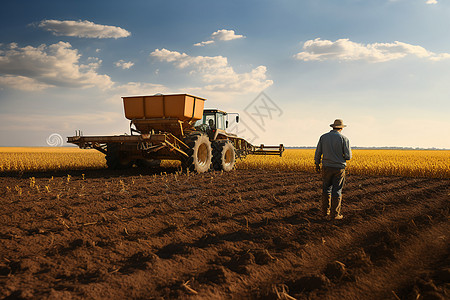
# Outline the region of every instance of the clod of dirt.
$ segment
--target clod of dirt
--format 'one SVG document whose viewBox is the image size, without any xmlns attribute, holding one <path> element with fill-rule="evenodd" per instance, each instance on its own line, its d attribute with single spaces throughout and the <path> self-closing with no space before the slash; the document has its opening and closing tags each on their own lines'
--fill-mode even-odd
<svg viewBox="0 0 450 300">
<path fill-rule="evenodd" d="M 149 268 L 149 262 L 153 262 L 155 258 L 154 254 L 151 253 L 137 252 L 124 261 L 124 263 L 123 267 L 121 267 L 119 271 L 122 273 L 130 273 L 135 269 L 145 270 L 145 269 Z"/>
<path fill-rule="evenodd" d="M 381 244 L 376 246 L 372 247 L 368 250 L 370 255 L 371 261 L 376 262 L 382 261 L 388 259 L 395 259 L 394 252 L 395 254 L 394 249 L 393 249 L 388 246 L 384 244 Z"/>
<path fill-rule="evenodd" d="M 345 275 L 346 271 L 345 265 L 341 262 L 337 261 L 334 261 L 334 262 L 327 264 L 326 269 L 325 267 L 324 274 L 330 279 L 340 279 Z"/>
<path fill-rule="evenodd" d="M 267 250 L 263 251 L 258 251 L 254 254 L 256 264 L 260 265 L 264 265 L 268 264 L 274 260 L 275 260 L 274 257 L 269 254 Z"/>
<path fill-rule="evenodd" d="M 208 283 L 210 282 L 218 284 L 222 284 L 227 282 L 228 281 L 229 273 L 223 266 L 215 266 L 213 267 L 207 271 L 199 275 L 199 281 L 201 282 Z"/>
<path fill-rule="evenodd" d="M 255 257 L 252 253 L 248 251 L 245 251 L 233 256 L 227 265 L 228 268 L 233 271 L 238 273 L 245 274 L 249 274 L 249 270 L 248 270 L 247 266 L 255 263 Z"/>
<path fill-rule="evenodd" d="M 162 229 L 158 234 L 158 236 L 163 236 L 170 233 L 175 231 L 179 229 L 179 227 L 178 225 L 173 223 L 173 224 L 168 223 L 166 228 Z"/>
<path fill-rule="evenodd" d="M 347 268 L 356 268 L 356 269 L 360 268 L 364 270 L 368 270 L 371 265 L 371 263 L 370 259 L 362 248 L 360 250 L 349 255 L 344 261 Z"/>
<path fill-rule="evenodd" d="M 283 250 L 291 247 L 292 245 L 284 239 L 280 237 L 277 236 L 272 239 L 273 247 L 274 249 L 279 250 Z"/>
<path fill-rule="evenodd" d="M 295 281 L 292 285 L 292 290 L 298 291 L 303 292 L 301 291 L 305 291 L 307 292 L 319 289 L 326 289 L 330 284 L 330 282 L 328 278 L 327 278 L 323 275 L 314 275 L 310 276 L 306 276 L 302 277 Z"/>
<path fill-rule="evenodd" d="M 165 246 L 156 252 L 156 256 L 157 255 L 161 258 L 165 259 L 169 259 L 173 257 L 173 255 L 178 254 L 185 254 L 189 253 L 189 247 L 187 246 L 183 243 L 172 243 Z"/>
<path fill-rule="evenodd" d="M 368 245 L 365 250 L 369 254 L 371 262 L 377 262 L 395 258 L 394 253 L 394 249 L 399 248 L 399 240 L 398 235 L 392 232 L 388 231 L 383 231 L 381 232 L 373 232 L 369 234 L 367 239 Z"/>
<path fill-rule="evenodd" d="M 218 237 L 216 233 L 212 232 L 213 233 L 208 233 L 200 238 L 201 239 L 197 240 L 195 244 L 197 247 L 204 248 L 212 244 L 214 244 L 218 243 L 220 239 Z"/>
<path fill-rule="evenodd" d="M 0 276 L 5 276 L 9 275 L 11 271 L 9 267 L 3 264 L 1 265 L 0 266 Z"/>
<path fill-rule="evenodd" d="M 251 252 L 247 252 L 237 257 L 237 261 L 240 263 L 247 265 L 252 264 L 255 262 L 255 257 Z"/>
<path fill-rule="evenodd" d="M 75 239 L 74 241 L 70 242 L 69 247 L 72 251 L 73 250 L 80 247 L 84 245 L 84 240 L 82 239 Z"/>
<path fill-rule="evenodd" d="M 40 264 L 37 262 L 30 259 L 23 259 L 20 263 L 20 270 L 23 271 L 27 271 L 33 273 L 35 273 L 39 271 L 40 269 Z"/>
</svg>

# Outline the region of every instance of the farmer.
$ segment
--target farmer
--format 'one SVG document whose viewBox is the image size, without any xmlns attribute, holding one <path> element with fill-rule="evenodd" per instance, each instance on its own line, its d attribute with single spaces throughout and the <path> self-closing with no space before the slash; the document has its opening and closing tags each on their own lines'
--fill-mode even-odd
<svg viewBox="0 0 450 300">
<path fill-rule="evenodd" d="M 322 173 L 323 185 L 321 205 L 321 212 L 323 217 L 327 217 L 332 220 L 333 219 L 339 220 L 343 218 L 340 212 L 341 208 L 342 190 L 345 179 L 345 173 L 346 161 L 351 159 L 352 156 L 348 138 L 341 134 L 344 127 L 346 127 L 341 119 L 336 119 L 333 124 L 329 125 L 334 129 L 320 137 L 315 153 L 315 159 L 316 171 L 319 173 L 321 169 L 320 164 L 322 161 Z"/>
</svg>

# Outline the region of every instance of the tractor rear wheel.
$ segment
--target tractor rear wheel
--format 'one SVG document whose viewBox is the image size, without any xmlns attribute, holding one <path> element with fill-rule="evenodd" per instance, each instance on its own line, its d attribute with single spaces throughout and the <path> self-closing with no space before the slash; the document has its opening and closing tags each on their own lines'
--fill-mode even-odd
<svg viewBox="0 0 450 300">
<path fill-rule="evenodd" d="M 192 172 L 202 173 L 207 171 L 211 168 L 212 152 L 211 143 L 208 137 L 204 134 L 194 133 L 187 136 L 184 141 L 190 148 L 186 152 L 189 156 L 182 161 L 183 168 Z"/>
<path fill-rule="evenodd" d="M 111 169 L 115 170 L 128 168 L 132 166 L 132 162 L 127 159 L 125 153 L 121 152 L 119 148 L 120 148 L 118 144 L 115 144 L 111 143 L 107 145 L 107 153 L 105 157 L 106 159 L 106 163 L 109 169 Z"/>
<path fill-rule="evenodd" d="M 216 141 L 212 143 L 213 151 L 213 166 L 214 170 L 218 170 L 218 171 L 222 170 L 226 172 L 230 171 L 234 168 L 235 164 L 235 149 L 231 141 L 227 140 L 219 140 L 221 141 Z"/>
</svg>

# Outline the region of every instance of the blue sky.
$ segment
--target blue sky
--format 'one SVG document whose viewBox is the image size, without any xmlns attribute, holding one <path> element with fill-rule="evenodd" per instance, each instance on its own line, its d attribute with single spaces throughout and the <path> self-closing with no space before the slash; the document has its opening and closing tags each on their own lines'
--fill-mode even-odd
<svg viewBox="0 0 450 300">
<path fill-rule="evenodd" d="M 162 93 L 190 93 L 208 99 L 205 106 L 240 113 L 242 122 L 231 129 L 254 143 L 314 146 L 320 136 L 337 117 L 349 125 L 344 131 L 353 146 L 389 146 L 450 148 L 449 128 L 450 92 L 450 39 L 447 32 L 450 25 L 450 3 L 442 0 L 363 0 L 247 1 L 32 1 L 2 1 L 0 19 L 0 146 L 45 146 L 47 138 L 55 132 L 66 138 L 79 128 L 87 135 L 107 135 L 128 133 L 128 121 L 124 118 L 121 96 Z"/>
</svg>

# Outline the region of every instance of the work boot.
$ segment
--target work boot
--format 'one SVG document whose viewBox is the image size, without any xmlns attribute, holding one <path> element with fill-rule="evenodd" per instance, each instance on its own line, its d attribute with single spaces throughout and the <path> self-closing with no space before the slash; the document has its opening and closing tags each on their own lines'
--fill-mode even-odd
<svg viewBox="0 0 450 300">
<path fill-rule="evenodd" d="M 321 204 L 321 214 L 323 217 L 327 217 L 330 213 L 331 197 L 331 195 L 329 194 L 324 194 L 322 195 Z"/>
<path fill-rule="evenodd" d="M 342 197 L 331 197 L 331 206 L 330 215 L 330 219 L 340 220 L 344 217 L 340 214 L 341 207 L 341 203 Z"/>
</svg>

